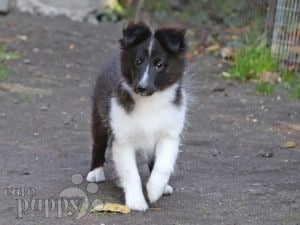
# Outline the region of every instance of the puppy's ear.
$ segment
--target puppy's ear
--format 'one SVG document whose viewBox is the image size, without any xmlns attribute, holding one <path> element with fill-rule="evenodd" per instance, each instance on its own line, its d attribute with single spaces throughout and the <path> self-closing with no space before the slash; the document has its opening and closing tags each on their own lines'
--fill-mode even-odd
<svg viewBox="0 0 300 225">
<path fill-rule="evenodd" d="M 163 29 L 158 29 L 155 33 L 155 38 L 161 43 L 162 47 L 166 49 L 169 52 L 175 54 L 184 54 L 187 50 L 187 46 L 185 38 L 186 29 L 170 28 L 161 28 Z"/>
<path fill-rule="evenodd" d="M 132 22 L 128 24 L 128 26 L 124 29 L 123 30 L 123 38 L 119 40 L 121 48 L 123 49 L 128 48 L 134 45 L 138 44 L 146 39 L 151 36 L 151 31 L 149 27 L 142 22 L 134 23 Z"/>
</svg>

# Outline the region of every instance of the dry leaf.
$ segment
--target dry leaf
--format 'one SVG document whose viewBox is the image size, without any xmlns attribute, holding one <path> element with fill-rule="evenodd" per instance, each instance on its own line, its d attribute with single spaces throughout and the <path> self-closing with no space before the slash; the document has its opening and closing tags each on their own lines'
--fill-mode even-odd
<svg viewBox="0 0 300 225">
<path fill-rule="evenodd" d="M 158 208 L 160 207 L 156 208 L 149 208 L 150 210 L 155 211 L 162 211 L 162 208 Z"/>
<path fill-rule="evenodd" d="M 220 52 L 222 58 L 226 59 L 230 59 L 234 58 L 234 49 L 231 47 L 223 47 Z"/>
<path fill-rule="evenodd" d="M 24 86 L 20 84 L 14 83 L 13 83 L 4 82 L 0 83 L 0 89 L 13 93 L 25 94 L 32 95 L 50 95 L 52 94 L 52 90 L 48 89 L 35 88 Z"/>
<path fill-rule="evenodd" d="M 231 76 L 231 74 L 225 71 L 223 71 L 221 75 L 226 78 L 230 78 Z"/>
<path fill-rule="evenodd" d="M 291 141 L 288 141 L 284 143 L 283 146 L 283 147 L 288 148 L 292 148 L 296 147 L 297 144 L 295 142 Z"/>
<path fill-rule="evenodd" d="M 107 203 L 103 204 L 100 204 L 95 206 L 91 211 L 93 212 L 97 211 L 99 212 L 103 211 L 114 212 L 126 214 L 130 213 L 130 208 L 124 205 L 113 203 Z"/>
<path fill-rule="evenodd" d="M 289 128 L 297 131 L 300 131 L 300 124 L 286 124 Z"/>
<path fill-rule="evenodd" d="M 220 49 L 220 45 L 218 44 L 214 44 L 216 45 L 212 45 L 206 48 L 206 52 L 214 52 Z"/>
<path fill-rule="evenodd" d="M 67 80 L 71 80 L 72 79 L 72 75 L 70 74 L 66 74 L 65 79 Z"/>
<path fill-rule="evenodd" d="M 9 44 L 14 41 L 13 40 L 12 38 L 8 38 L 2 37 L 0 35 L 0 43 L 7 44 Z"/>
<path fill-rule="evenodd" d="M 240 35 L 245 33 L 249 31 L 250 30 L 250 26 L 246 25 L 248 26 L 233 27 L 228 28 L 227 32 L 228 30 L 228 32 L 233 34 Z"/>
<path fill-rule="evenodd" d="M 189 52 L 187 55 L 187 59 L 189 62 L 193 62 L 194 60 L 194 55 L 193 54 Z"/>
<path fill-rule="evenodd" d="M 260 79 L 261 81 L 266 82 L 273 83 L 277 82 L 281 82 L 281 80 L 280 73 L 276 72 L 272 72 L 266 71 L 262 73 L 261 72 Z"/>
<path fill-rule="evenodd" d="M 72 50 L 74 50 L 76 48 L 76 44 L 73 43 L 69 45 L 69 49 Z"/>
</svg>

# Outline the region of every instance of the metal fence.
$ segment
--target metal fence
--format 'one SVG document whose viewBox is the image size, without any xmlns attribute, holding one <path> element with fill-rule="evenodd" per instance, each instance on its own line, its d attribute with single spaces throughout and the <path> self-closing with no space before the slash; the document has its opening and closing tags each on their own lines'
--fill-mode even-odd
<svg viewBox="0 0 300 225">
<path fill-rule="evenodd" d="M 295 71 L 300 71 L 300 0 L 276 0 L 276 6 L 273 30 L 272 41 L 272 53 L 281 60 L 282 60 L 282 64 L 290 70 Z M 272 12 L 272 10 L 269 11 Z"/>
</svg>

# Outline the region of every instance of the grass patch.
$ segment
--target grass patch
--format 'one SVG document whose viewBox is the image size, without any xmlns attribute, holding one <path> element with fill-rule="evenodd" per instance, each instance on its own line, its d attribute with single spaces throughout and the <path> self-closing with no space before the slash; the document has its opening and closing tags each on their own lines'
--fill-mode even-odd
<svg viewBox="0 0 300 225">
<path fill-rule="evenodd" d="M 20 58 L 20 54 L 19 54 L 15 52 L 11 52 L 7 51 L 6 47 L 4 45 L 0 45 L 0 60 L 9 60 L 18 59 Z"/>
<path fill-rule="evenodd" d="M 284 85 L 289 91 L 289 98 L 293 100 L 298 99 L 300 99 L 300 73 L 296 73 L 288 71 L 283 71 L 283 81 Z"/>
<path fill-rule="evenodd" d="M 218 24 L 222 24 L 226 26 L 241 26 L 245 25 L 252 19 L 253 15 L 246 12 L 252 11 L 256 13 L 258 17 L 260 13 L 261 4 L 257 4 L 250 1 L 230 0 L 215 0 L 213 5 L 210 1 L 204 0 L 186 0 L 184 4 L 178 4 L 179 8 L 174 11 L 174 5 L 176 9 L 175 1 L 169 0 L 161 0 L 159 1 L 146 1 L 142 10 L 152 13 L 156 19 L 164 23 L 164 22 L 171 23 L 175 21 L 184 23 L 185 24 L 195 25 L 204 24 L 213 25 Z M 199 9 L 201 9 L 201 13 L 199 13 Z"/>
<path fill-rule="evenodd" d="M 9 71 L 5 63 L 6 60 L 12 60 L 19 59 L 21 57 L 20 54 L 16 53 L 17 52 L 12 52 L 8 51 L 6 47 L 0 43 L 0 80 L 4 79 L 5 78 L 9 75 Z"/>
<path fill-rule="evenodd" d="M 230 78 L 237 79 L 243 81 L 254 79 L 258 79 L 261 74 L 266 71 L 271 72 L 277 72 L 279 64 L 277 59 L 272 56 L 270 48 L 267 45 L 267 38 L 263 35 L 262 37 L 252 40 L 246 39 L 245 43 L 237 50 L 235 58 L 234 66 L 229 70 Z"/>
<path fill-rule="evenodd" d="M 8 74 L 6 69 L 3 63 L 0 62 L 0 80 L 5 79 L 3 78 L 7 77 Z"/>
<path fill-rule="evenodd" d="M 256 90 L 259 94 L 264 95 L 270 95 L 274 93 L 275 91 L 275 85 L 271 83 L 267 82 L 258 82 L 256 85 Z"/>
<path fill-rule="evenodd" d="M 256 90 L 259 94 L 264 95 L 269 95 L 274 94 L 278 85 L 273 82 L 278 82 L 273 80 L 267 81 L 263 79 L 263 73 L 276 73 L 280 74 L 279 80 L 282 80 L 282 84 L 284 88 L 288 90 L 289 98 L 293 100 L 300 99 L 300 74 L 295 72 L 285 70 L 280 68 L 280 64 L 279 60 L 272 55 L 270 47 L 268 45 L 266 35 L 264 35 L 254 38 L 258 35 L 250 34 L 241 41 L 237 42 L 235 59 L 234 64 L 226 74 L 225 72 L 227 78 L 236 79 L 241 81 L 256 80 Z"/>
</svg>

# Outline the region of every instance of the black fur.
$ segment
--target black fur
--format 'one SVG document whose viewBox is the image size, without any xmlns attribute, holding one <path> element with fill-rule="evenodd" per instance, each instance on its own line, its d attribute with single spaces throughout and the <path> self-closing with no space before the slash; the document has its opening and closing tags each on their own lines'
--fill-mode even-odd
<svg viewBox="0 0 300 225">
<path fill-rule="evenodd" d="M 138 86 L 146 67 L 149 66 L 149 81 L 144 89 L 146 90 L 145 95 L 151 95 L 158 91 L 162 91 L 177 82 L 181 84 L 185 63 L 185 53 L 187 48 L 184 36 L 186 30 L 169 28 L 159 29 L 152 33 L 148 26 L 141 22 L 139 23 L 130 23 L 123 31 L 123 37 L 119 40 L 121 51 L 117 55 L 109 60 L 105 65 L 96 82 L 93 99 L 92 122 L 93 152 L 92 157 L 91 170 L 104 165 L 105 159 L 105 153 L 108 143 L 109 138 L 112 134 L 111 128 L 109 122 L 110 102 L 112 97 L 116 97 L 119 103 L 127 113 L 131 113 L 134 109 L 135 103 L 131 93 L 128 88 L 140 95 Z M 176 105 L 181 105 L 182 93 L 180 85 L 175 94 L 173 102 Z M 153 50 L 149 56 L 148 47 L 153 37 Z M 149 164 L 150 171 L 153 169 L 154 158 Z M 135 63 L 137 58 L 141 59 L 142 63 L 138 65 Z M 157 67 L 158 61 L 163 65 L 162 70 Z"/>
</svg>

